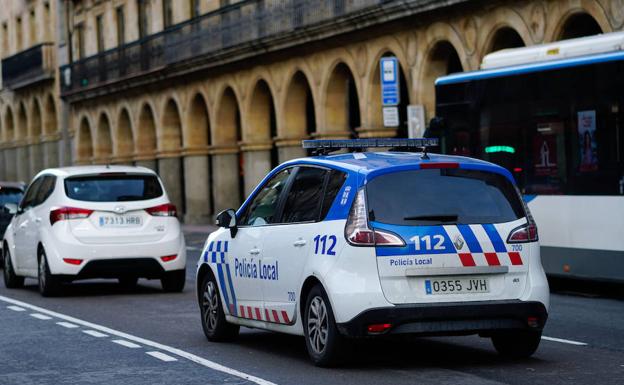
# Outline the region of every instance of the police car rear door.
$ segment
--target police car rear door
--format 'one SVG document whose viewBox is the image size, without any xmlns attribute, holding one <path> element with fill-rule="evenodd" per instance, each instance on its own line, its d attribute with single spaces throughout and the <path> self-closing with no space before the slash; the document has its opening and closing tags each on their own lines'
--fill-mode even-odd
<svg viewBox="0 0 624 385">
<path fill-rule="evenodd" d="M 484 170 L 470 170 L 459 168 L 459 164 L 439 164 L 426 169 L 405 170 L 377 176 L 370 180 L 366 186 L 370 225 L 374 228 L 395 233 L 405 241 L 405 246 L 376 246 L 378 269 L 384 294 L 391 303 L 462 301 L 519 298 L 524 290 L 532 247 L 538 247 L 536 243 L 518 244 L 508 242 L 509 235 L 527 224 L 525 209 L 513 184 L 504 175 Z"/>
</svg>

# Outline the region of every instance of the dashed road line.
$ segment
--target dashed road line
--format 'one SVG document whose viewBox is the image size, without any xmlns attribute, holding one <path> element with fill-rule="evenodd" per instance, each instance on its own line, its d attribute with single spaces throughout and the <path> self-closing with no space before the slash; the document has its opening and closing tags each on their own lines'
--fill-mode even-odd
<svg viewBox="0 0 624 385">
<path fill-rule="evenodd" d="M 167 362 L 177 361 L 177 359 L 173 357 L 168 355 L 161 352 L 155 351 L 150 351 L 145 353 L 160 360 Z"/>
<path fill-rule="evenodd" d="M 0 301 L 30 309 L 54 317 L 92 329 L 141 344 L 147 346 L 161 350 L 186 359 L 208 368 L 255 383 L 259 385 L 277 385 L 274 383 L 263 379 L 237 370 L 185 351 L 180 349 L 126 333 L 110 328 L 46 309 L 24 302 L 0 295 Z"/>
<path fill-rule="evenodd" d="M 68 328 L 78 328 L 78 325 L 73 324 L 68 322 L 60 321 L 62 322 L 57 322 L 56 324 L 63 327 Z"/>
<path fill-rule="evenodd" d="M 573 345 L 580 346 L 584 346 L 588 345 L 587 343 L 576 341 L 558 338 L 543 336 L 541 338 L 548 341 L 555 342 L 563 343 Z"/>
<path fill-rule="evenodd" d="M 130 348 L 140 348 L 141 346 L 132 342 L 124 340 L 118 339 L 116 340 L 112 340 L 111 342 Z"/>
<path fill-rule="evenodd" d="M 11 305 L 12 306 L 7 306 L 7 308 L 14 311 L 21 312 L 25 311 L 25 309 L 17 306 Z"/>
<path fill-rule="evenodd" d="M 53 318 L 46 315 L 38 313 L 31 313 L 30 316 L 37 319 L 44 320 L 49 320 Z"/>
<path fill-rule="evenodd" d="M 88 335 L 98 338 L 108 337 L 108 335 L 94 330 L 82 330 L 82 332 Z"/>
</svg>

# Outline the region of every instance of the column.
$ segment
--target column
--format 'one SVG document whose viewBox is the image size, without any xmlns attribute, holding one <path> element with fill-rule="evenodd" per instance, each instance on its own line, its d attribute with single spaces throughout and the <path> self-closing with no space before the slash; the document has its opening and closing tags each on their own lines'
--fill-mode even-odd
<svg viewBox="0 0 624 385">
<path fill-rule="evenodd" d="M 240 200 L 239 166 L 238 153 L 236 148 L 212 150 L 212 165 L 213 185 L 212 185 L 214 201 L 214 213 L 217 214 L 221 211 L 230 208 L 237 209 L 241 203 Z"/>
<path fill-rule="evenodd" d="M 176 206 L 179 214 L 183 214 L 183 199 L 181 179 L 181 169 L 182 165 L 180 156 L 171 156 L 158 159 L 158 172 L 167 192 L 170 202 Z"/>
<path fill-rule="evenodd" d="M 246 198 L 249 195 L 257 185 L 271 169 L 271 144 L 243 144 L 241 149 L 243 152 L 244 192 Z"/>
<path fill-rule="evenodd" d="M 183 160 L 184 164 L 184 173 L 186 212 L 185 219 L 185 223 L 190 224 L 198 224 L 211 223 L 210 190 L 209 181 L 210 181 L 209 158 L 207 154 L 189 155 L 184 156 Z"/>
</svg>

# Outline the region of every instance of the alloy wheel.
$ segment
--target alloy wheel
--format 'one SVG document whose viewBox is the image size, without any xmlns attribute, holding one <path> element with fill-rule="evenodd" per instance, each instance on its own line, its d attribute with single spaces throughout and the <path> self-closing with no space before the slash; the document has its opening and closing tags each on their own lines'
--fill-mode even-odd
<svg viewBox="0 0 624 385">
<path fill-rule="evenodd" d="M 326 306 L 322 298 L 317 296 L 312 299 L 309 307 L 307 320 L 308 338 L 311 346 L 315 353 L 320 354 L 323 352 L 327 344 L 328 330 L 328 318 Z"/>
<path fill-rule="evenodd" d="M 208 281 L 206 285 L 203 293 L 202 302 L 202 308 L 204 316 L 204 322 L 207 328 L 212 331 L 216 330 L 218 319 L 218 298 L 217 291 L 215 285 L 213 281 Z"/>
</svg>

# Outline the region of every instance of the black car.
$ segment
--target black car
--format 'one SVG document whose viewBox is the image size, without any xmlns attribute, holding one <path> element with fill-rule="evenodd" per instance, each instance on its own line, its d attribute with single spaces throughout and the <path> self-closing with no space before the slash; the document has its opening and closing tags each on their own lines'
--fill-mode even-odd
<svg viewBox="0 0 624 385">
<path fill-rule="evenodd" d="M 0 241 L 4 238 L 5 231 L 13 216 L 6 204 L 13 204 L 18 205 L 22 198 L 25 186 L 23 183 L 15 182 L 4 182 L 0 181 Z M 2 253 L 0 253 L 0 262 L 2 262 Z M 2 248 L 2 242 L 0 242 L 0 249 Z"/>
</svg>

